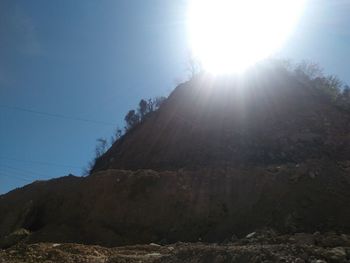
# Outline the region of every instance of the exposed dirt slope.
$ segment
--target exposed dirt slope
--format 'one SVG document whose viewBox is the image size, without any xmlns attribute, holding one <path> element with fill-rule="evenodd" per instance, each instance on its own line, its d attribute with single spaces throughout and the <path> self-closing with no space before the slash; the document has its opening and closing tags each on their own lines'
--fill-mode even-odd
<svg viewBox="0 0 350 263">
<path fill-rule="evenodd" d="M 349 163 L 337 163 L 325 160 L 310 160 L 304 163 L 264 167 L 249 167 L 192 171 L 158 172 L 147 170 L 132 171 L 109 170 L 84 178 L 70 176 L 45 182 L 38 182 L 0 197 L 0 236 L 4 237 L 19 228 L 24 228 L 33 232 L 29 239 L 30 242 L 44 241 L 53 242 L 74 242 L 112 246 L 117 245 L 156 242 L 196 241 L 200 239 L 207 241 L 221 241 L 234 235 L 244 235 L 258 228 L 269 226 L 283 232 L 303 231 L 307 232 L 337 230 L 350 233 L 350 188 Z"/>
<path fill-rule="evenodd" d="M 214 79 L 204 76 L 196 78 L 176 88 L 164 105 L 112 146 L 110 150 L 95 163 L 94 171 L 109 169 L 140 169 L 173 170 L 184 168 L 217 167 L 235 167 L 242 164 L 261 165 L 291 162 L 297 163 L 306 159 L 327 157 L 336 160 L 350 160 L 350 115 L 337 108 L 324 97 L 314 86 L 312 81 L 302 81 L 297 77 L 284 71 L 278 72 L 267 70 L 257 73 L 252 73 L 244 79 Z"/>
</svg>

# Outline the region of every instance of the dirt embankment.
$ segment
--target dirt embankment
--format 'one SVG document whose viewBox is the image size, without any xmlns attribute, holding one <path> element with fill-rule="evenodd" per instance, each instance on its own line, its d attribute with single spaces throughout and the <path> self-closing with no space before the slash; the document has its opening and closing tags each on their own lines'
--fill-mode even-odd
<svg viewBox="0 0 350 263">
<path fill-rule="evenodd" d="M 312 81 L 302 82 L 297 77 L 286 74 L 278 74 L 269 72 L 246 80 L 215 80 L 203 78 L 194 79 L 177 87 L 158 111 L 154 112 L 114 144 L 97 162 L 93 170 L 98 171 L 110 169 L 142 169 L 165 170 L 191 169 L 233 167 L 243 164 L 250 166 L 275 164 L 298 163 L 310 159 L 327 157 L 336 161 L 350 160 L 350 114 L 338 108 L 313 86 Z"/>
<path fill-rule="evenodd" d="M 200 240 L 214 242 L 225 240 L 233 235 L 242 236 L 261 227 L 271 227 L 283 233 L 293 232 L 338 231 L 350 233 L 350 212 L 349 208 L 350 198 L 350 163 L 322 160 L 308 160 L 304 163 L 259 167 L 250 167 L 189 171 L 183 170 L 158 172 L 150 170 L 129 171 L 111 170 L 100 172 L 85 178 L 69 176 L 44 182 L 37 182 L 9 193 L 0 197 L 0 236 L 4 237 L 17 229 L 24 228 L 31 232 L 28 242 L 73 242 L 89 244 L 99 244 L 109 246 L 155 242 L 162 243 L 171 243 L 179 241 L 194 242 Z"/>
</svg>

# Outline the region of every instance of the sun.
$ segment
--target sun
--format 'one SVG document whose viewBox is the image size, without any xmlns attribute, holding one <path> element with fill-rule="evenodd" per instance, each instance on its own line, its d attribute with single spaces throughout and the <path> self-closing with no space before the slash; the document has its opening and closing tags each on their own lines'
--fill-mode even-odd
<svg viewBox="0 0 350 263">
<path fill-rule="evenodd" d="M 294 29 L 304 9 L 306 0 L 189 0 L 188 19 L 188 35 L 193 55 L 201 63 L 205 70 L 215 74 L 224 74 L 243 71 L 252 65 L 278 51 Z"/>
</svg>

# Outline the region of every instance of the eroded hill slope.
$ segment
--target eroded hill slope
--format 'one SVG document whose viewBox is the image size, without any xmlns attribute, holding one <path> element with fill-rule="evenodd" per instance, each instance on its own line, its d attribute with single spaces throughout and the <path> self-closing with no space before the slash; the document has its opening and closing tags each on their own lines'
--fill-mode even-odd
<svg viewBox="0 0 350 263">
<path fill-rule="evenodd" d="M 278 166 L 229 168 L 225 169 L 205 169 L 193 171 L 182 170 L 157 172 L 150 170 L 129 171 L 117 170 L 110 170 L 97 173 L 85 178 L 79 178 L 70 176 L 44 182 L 38 182 L 1 196 L 0 201 L 0 236 L 4 236 L 21 227 L 32 231 L 29 242 L 47 241 L 52 242 L 74 242 L 112 246 L 117 245 L 156 242 L 196 241 L 200 239 L 206 241 L 221 241 L 234 235 L 241 236 L 260 228 L 271 227 L 282 232 L 294 232 L 337 231 L 350 232 L 350 191 L 349 162 L 340 162 L 336 165 L 331 161 L 325 160 L 310 160 L 303 163 Z"/>
<path fill-rule="evenodd" d="M 303 81 L 298 77 L 285 71 L 277 72 L 269 70 L 256 73 L 244 78 L 215 79 L 205 76 L 200 76 L 177 87 L 158 111 L 154 112 L 115 143 L 107 153 L 97 160 L 93 171 L 112 169 L 140 169 L 173 170 L 184 168 L 197 169 L 203 167 L 236 167 L 242 164 L 255 165 L 281 164 L 290 162 L 297 163 L 306 159 L 327 157 L 337 161 L 350 159 L 350 114 L 338 108 L 325 97 L 317 88 L 317 81 Z"/>
</svg>

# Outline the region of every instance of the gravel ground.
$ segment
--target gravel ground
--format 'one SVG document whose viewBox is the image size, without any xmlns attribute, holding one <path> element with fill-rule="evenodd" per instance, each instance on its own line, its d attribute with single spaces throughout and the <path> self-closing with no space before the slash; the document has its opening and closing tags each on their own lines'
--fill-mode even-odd
<svg viewBox="0 0 350 263">
<path fill-rule="evenodd" d="M 160 262 L 175 263 L 186 262 L 190 263 L 207 262 L 219 263 L 230 262 L 292 262 L 299 263 L 308 262 L 313 263 L 336 262 L 350 262 L 350 253 L 349 236 L 332 233 L 321 234 L 317 233 L 312 234 L 300 233 L 292 235 L 286 235 L 280 236 L 273 233 L 274 232 L 255 232 L 242 239 L 231 240 L 221 244 L 198 243 L 186 243 L 178 242 L 174 244 L 164 245 L 153 244 L 116 247 L 110 248 L 91 245 L 73 244 L 45 243 L 29 244 L 21 243 L 4 250 L 0 250 L 0 263 L 7 263 L 31 262 L 39 263 L 43 262 L 48 263 L 58 262 L 73 263 L 97 263 Z"/>
</svg>

